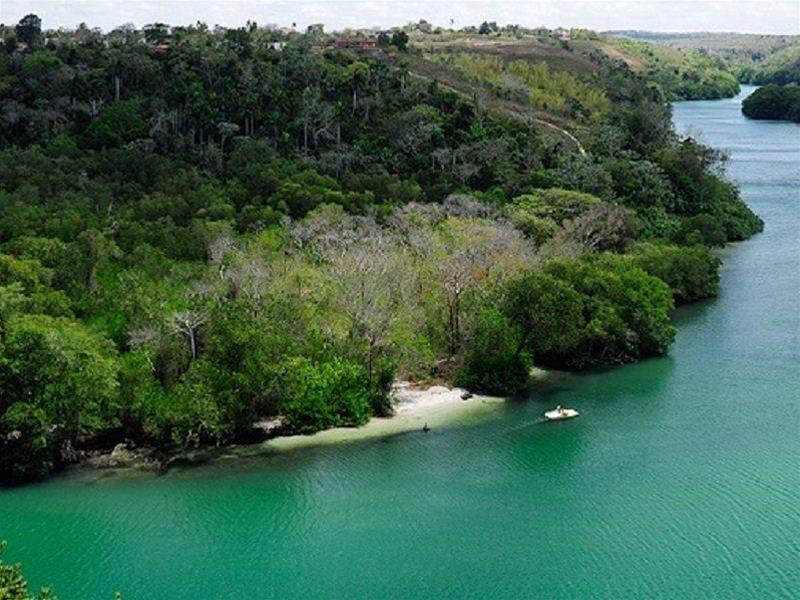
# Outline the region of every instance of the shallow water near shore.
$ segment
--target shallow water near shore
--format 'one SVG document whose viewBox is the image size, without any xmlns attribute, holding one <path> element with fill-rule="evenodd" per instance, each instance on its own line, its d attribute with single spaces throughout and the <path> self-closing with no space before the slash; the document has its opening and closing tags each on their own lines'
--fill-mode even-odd
<svg viewBox="0 0 800 600">
<path fill-rule="evenodd" d="M 678 336 L 669 356 L 611 370 L 563 378 L 526 402 L 509 402 L 438 424 L 429 434 L 413 431 L 244 458 L 240 456 L 162 475 L 134 473 L 60 477 L 39 485 L 0 490 L 0 537 L 10 541 L 7 559 L 22 562 L 33 585 L 52 584 L 62 600 L 110 599 L 119 588 L 127 599 L 343 597 L 461 598 L 611 598 L 658 597 L 790 598 L 800 589 L 800 153 L 800 125 L 746 120 L 738 109 L 748 85 L 738 99 L 677 103 L 674 118 L 680 131 L 690 128 L 709 144 L 730 151 L 729 175 L 740 183 L 744 197 L 767 223 L 763 235 L 725 249 L 720 298 L 677 310 Z M 582 417 L 567 422 L 540 424 L 541 411 L 558 404 L 576 407 Z"/>
</svg>

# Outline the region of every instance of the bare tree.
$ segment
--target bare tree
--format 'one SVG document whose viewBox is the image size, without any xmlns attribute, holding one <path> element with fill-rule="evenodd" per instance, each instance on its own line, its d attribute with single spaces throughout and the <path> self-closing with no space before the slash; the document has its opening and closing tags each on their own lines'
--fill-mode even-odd
<svg viewBox="0 0 800 600">
<path fill-rule="evenodd" d="M 565 223 L 564 228 L 558 237 L 564 241 L 577 243 L 591 252 L 600 252 L 608 250 L 622 252 L 638 235 L 641 226 L 635 216 L 628 210 L 620 206 L 609 203 L 601 203 L 591 208 L 573 220 Z"/>
<path fill-rule="evenodd" d="M 490 217 L 493 213 L 492 207 L 485 203 L 478 200 L 467 194 L 451 194 L 445 198 L 442 204 L 444 211 L 448 216 L 486 218 Z"/>
<path fill-rule="evenodd" d="M 145 326 L 131 331 L 128 335 L 128 344 L 131 349 L 138 349 L 153 350 L 160 344 L 162 333 L 153 328 Z M 145 359 L 153 372 L 157 371 L 155 364 L 153 362 L 149 352 L 145 352 Z"/>
<path fill-rule="evenodd" d="M 231 265 L 226 272 L 224 278 L 228 285 L 227 294 L 228 299 L 243 298 L 251 305 L 254 317 L 261 313 L 263 301 L 267 297 L 274 278 L 274 267 L 270 261 L 256 253 L 252 253 L 245 250 L 242 257 Z"/>
<path fill-rule="evenodd" d="M 290 239 L 298 248 L 308 250 L 321 259 L 330 260 L 346 248 L 358 242 L 363 234 L 371 229 L 374 224 L 374 220 L 368 217 L 359 217 L 347 214 L 340 205 L 321 205 L 314 210 L 301 221 L 295 224 L 290 231 Z"/>
<path fill-rule="evenodd" d="M 335 290 L 333 295 L 338 309 L 347 316 L 349 323 L 349 334 L 352 339 L 361 340 L 365 345 L 364 361 L 371 378 L 374 371 L 376 358 L 388 349 L 390 332 L 398 317 L 399 307 L 411 301 L 407 293 L 409 280 L 405 272 L 404 257 L 397 240 L 393 239 L 390 231 L 379 227 L 373 220 L 361 220 L 357 226 L 359 240 L 348 244 L 339 252 L 332 254 L 329 266 L 330 280 Z"/>
<path fill-rule="evenodd" d="M 197 358 L 198 336 L 200 328 L 208 322 L 209 318 L 208 314 L 204 311 L 198 310 L 188 310 L 173 314 L 169 324 L 171 330 L 174 334 L 178 334 L 185 337 L 189 345 L 190 355 L 193 360 Z"/>
<path fill-rule="evenodd" d="M 444 222 L 440 230 L 434 237 L 434 267 L 444 298 L 448 315 L 449 349 L 452 357 L 460 351 L 462 339 L 462 302 L 465 294 L 478 286 L 488 278 L 516 272 L 513 263 L 528 264 L 534 260 L 533 248 L 520 234 L 507 223 L 468 218 L 451 218 Z"/>
<path fill-rule="evenodd" d="M 235 242 L 232 236 L 228 234 L 223 234 L 212 241 L 208 247 L 208 256 L 210 264 L 218 266 L 218 272 L 220 279 L 224 279 L 225 269 L 224 259 L 228 252 L 235 248 Z"/>
<path fill-rule="evenodd" d="M 331 140 L 336 139 L 336 133 L 334 129 L 337 114 L 334 106 L 323 100 L 318 89 L 314 88 L 307 88 L 303 94 L 302 101 L 301 118 L 303 125 L 303 148 L 308 150 L 309 134 L 311 137 L 314 147 L 318 147 L 321 140 Z"/>
<path fill-rule="evenodd" d="M 377 357 L 388 348 L 390 330 L 397 318 L 397 307 L 403 303 L 405 278 L 401 274 L 403 257 L 399 240 L 392 229 L 381 227 L 372 216 L 350 216 L 338 206 L 331 205 L 318 208 L 293 228 L 291 235 L 297 247 L 317 258 L 326 273 L 326 302 L 331 302 L 338 313 L 346 316 L 348 336 L 365 344 L 363 360 L 371 378 Z"/>
</svg>

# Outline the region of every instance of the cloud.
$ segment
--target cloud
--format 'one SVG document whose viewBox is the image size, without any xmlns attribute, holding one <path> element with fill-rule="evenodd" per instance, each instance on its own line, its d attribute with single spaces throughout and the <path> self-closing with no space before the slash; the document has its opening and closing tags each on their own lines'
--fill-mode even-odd
<svg viewBox="0 0 800 600">
<path fill-rule="evenodd" d="M 10 24 L 15 23 L 24 15 L 33 12 L 42 17 L 45 28 L 74 27 L 82 22 L 106 30 L 129 21 L 139 26 L 157 21 L 173 24 L 187 24 L 203 21 L 210 25 L 239 26 L 250 20 L 263 24 L 272 23 L 286 25 L 296 22 L 301 29 L 310 23 L 323 22 L 329 30 L 347 27 L 392 26 L 423 18 L 437 25 L 448 26 L 452 19 L 456 27 L 479 23 L 485 20 L 506 24 L 585 27 L 597 30 L 620 29 L 644 29 L 662 31 L 729 31 L 761 33 L 800 34 L 800 2 L 793 0 L 542 0 L 535 1 L 489 0 L 462 0 L 451 2 L 436 0 L 165 0 L 1 0 L 0 5 L 0 21 Z"/>
</svg>

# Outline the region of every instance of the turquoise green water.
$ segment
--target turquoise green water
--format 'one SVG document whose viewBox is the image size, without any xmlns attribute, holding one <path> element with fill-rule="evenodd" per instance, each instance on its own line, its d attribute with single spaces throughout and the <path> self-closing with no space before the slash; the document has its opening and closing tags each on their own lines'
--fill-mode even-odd
<svg viewBox="0 0 800 600">
<path fill-rule="evenodd" d="M 694 128 L 710 144 L 731 151 L 730 175 L 740 182 L 745 197 L 767 222 L 764 234 L 727 250 L 720 298 L 678 311 L 679 335 L 670 356 L 605 372 L 567 378 L 555 389 L 528 402 L 505 405 L 483 422 L 371 441 L 218 464 L 161 476 L 111 477 L 92 483 L 73 477 L 0 492 L 0 537 L 10 539 L 9 559 L 22 561 L 33 583 L 55 585 L 63 600 L 110 598 L 114 588 L 126 591 L 126 600 L 193 598 L 567 598 L 787 598 L 800 596 L 800 191 L 800 125 L 743 120 L 738 99 L 677 104 L 675 118 L 679 129 Z M 580 408 L 581 419 L 546 425 L 536 423 L 542 410 L 559 402 Z"/>
</svg>

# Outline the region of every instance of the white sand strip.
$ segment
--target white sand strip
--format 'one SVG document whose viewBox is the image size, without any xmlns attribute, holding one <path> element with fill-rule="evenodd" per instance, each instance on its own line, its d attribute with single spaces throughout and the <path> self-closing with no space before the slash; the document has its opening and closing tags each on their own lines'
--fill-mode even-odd
<svg viewBox="0 0 800 600">
<path fill-rule="evenodd" d="M 309 435 L 297 435 L 277 437 L 263 442 L 259 447 L 278 451 L 381 437 L 413 430 L 421 430 L 425 424 L 432 429 L 468 420 L 472 417 L 495 410 L 505 399 L 478 395 L 465 399 L 461 398 L 466 390 L 441 386 L 425 388 L 417 387 L 408 382 L 400 381 L 393 386 L 393 404 L 396 414 L 387 418 L 374 418 L 361 427 L 337 428 L 325 430 Z"/>
</svg>

